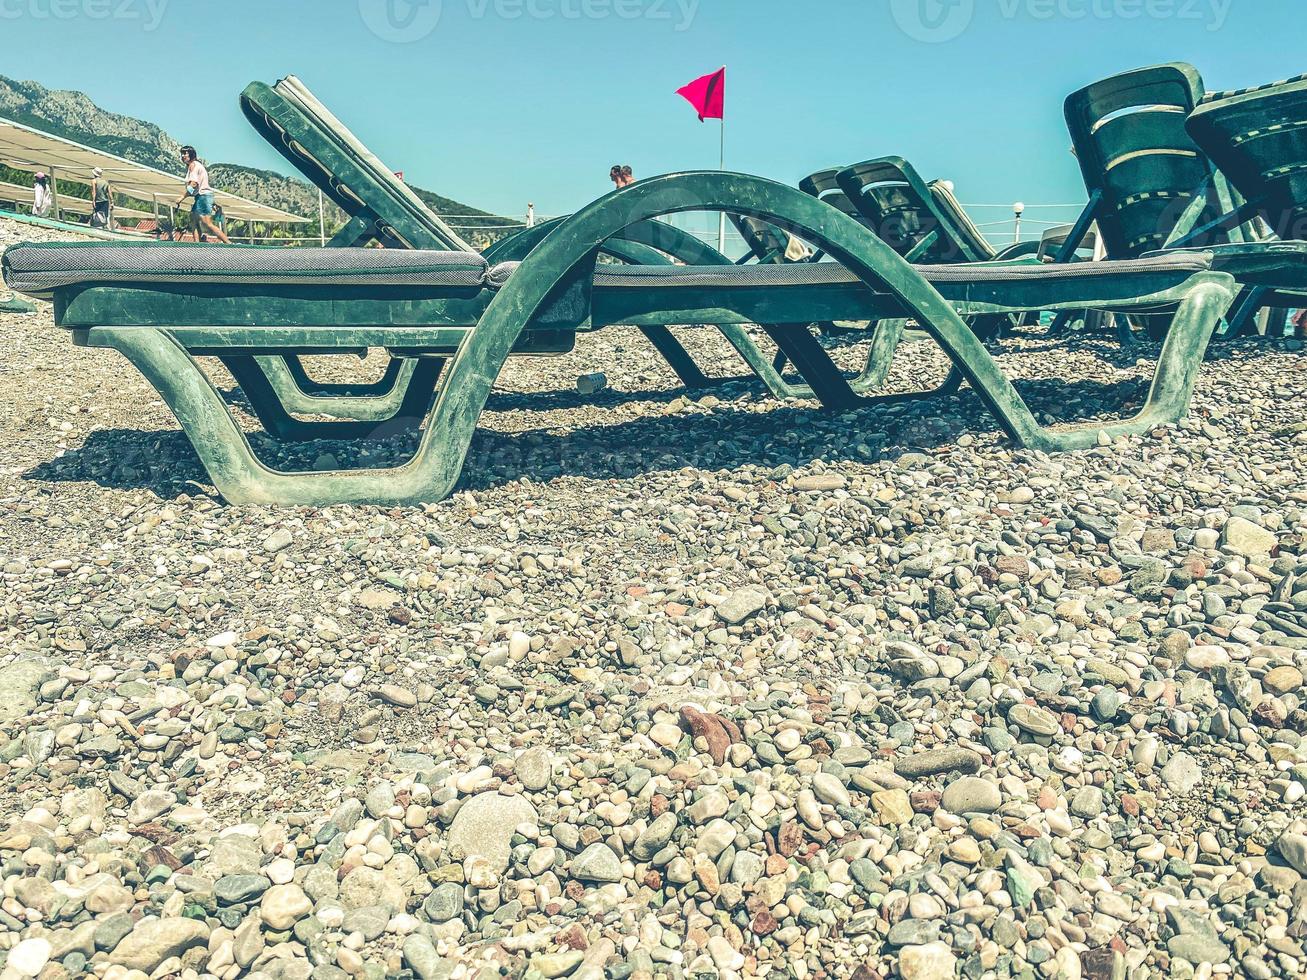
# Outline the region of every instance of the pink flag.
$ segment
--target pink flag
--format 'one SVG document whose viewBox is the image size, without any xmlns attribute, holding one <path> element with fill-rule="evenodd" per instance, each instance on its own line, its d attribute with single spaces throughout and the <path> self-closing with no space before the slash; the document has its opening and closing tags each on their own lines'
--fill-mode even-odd
<svg viewBox="0 0 1307 980">
<path fill-rule="evenodd" d="M 678 94 L 690 102 L 697 112 L 701 122 L 709 118 L 724 119 L 724 96 L 726 67 L 698 79 L 678 90 Z"/>
</svg>

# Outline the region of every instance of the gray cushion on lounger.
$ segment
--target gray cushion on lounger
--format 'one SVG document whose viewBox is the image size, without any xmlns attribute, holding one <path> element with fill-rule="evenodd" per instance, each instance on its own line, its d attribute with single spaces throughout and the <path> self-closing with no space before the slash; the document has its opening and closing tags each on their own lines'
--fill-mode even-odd
<svg viewBox="0 0 1307 980">
<path fill-rule="evenodd" d="M 449 288 L 476 288 L 482 286 L 487 266 L 480 254 L 460 251 L 268 247 L 262 248 L 166 243 L 40 243 L 14 245 L 3 254 L 3 276 L 14 291 L 49 300 L 57 287 L 79 284 L 195 283 L 236 282 L 255 284 L 423 286 Z"/>
<path fill-rule="evenodd" d="M 600 266 L 595 279 L 596 287 L 663 287 L 670 286 L 743 287 L 794 286 L 849 283 L 857 281 L 854 275 L 836 262 L 776 265 L 718 266 L 693 267 L 683 266 Z M 1143 272 L 1189 275 L 1211 268 L 1211 257 L 1207 253 L 1195 252 L 1146 259 L 1058 265 L 1037 263 L 1006 265 L 1001 263 L 915 266 L 914 270 L 931 283 L 987 283 L 1040 281 L 1048 279 L 1083 279 Z M 505 279 L 503 272 L 497 267 L 489 273 L 492 281 Z"/>
</svg>

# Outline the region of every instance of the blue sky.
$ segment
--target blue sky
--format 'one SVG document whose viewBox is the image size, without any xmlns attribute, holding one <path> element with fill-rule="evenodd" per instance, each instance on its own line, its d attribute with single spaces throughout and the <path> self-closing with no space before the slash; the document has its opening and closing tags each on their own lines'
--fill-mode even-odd
<svg viewBox="0 0 1307 980">
<path fill-rule="evenodd" d="M 244 84 L 296 72 L 388 163 L 413 182 L 487 210 L 520 215 L 530 200 L 546 215 L 570 211 L 611 188 L 605 177 L 612 162 L 630 162 L 639 176 L 718 165 L 717 124 L 701 122 L 673 92 L 692 78 L 727 64 L 727 166 L 792 182 L 818 168 L 889 154 L 905 155 L 927 177 L 950 177 L 966 203 L 1070 203 L 1085 197 L 1060 113 L 1064 96 L 1081 85 L 1118 71 L 1175 59 L 1199 66 L 1210 89 L 1256 84 L 1307 71 L 1307 34 L 1301 0 L 466 0 L 432 0 L 415 7 L 399 0 L 0 0 L 0 74 L 88 92 L 101 106 L 155 121 L 210 159 L 289 169 L 247 126 L 236 105 Z"/>
</svg>

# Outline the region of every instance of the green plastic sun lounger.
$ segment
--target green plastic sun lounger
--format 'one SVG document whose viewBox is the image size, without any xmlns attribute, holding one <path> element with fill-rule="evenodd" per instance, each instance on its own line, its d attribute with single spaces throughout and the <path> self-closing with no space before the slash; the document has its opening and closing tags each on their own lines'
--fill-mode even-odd
<svg viewBox="0 0 1307 980">
<path fill-rule="evenodd" d="M 950 182 L 941 180 L 924 181 L 914 167 L 902 157 L 886 156 L 810 177 L 800 187 L 826 199 L 835 188 L 873 230 L 910 261 L 926 264 L 1011 260 L 1033 255 L 1038 246 L 1028 241 L 1001 249 L 990 243 L 955 197 Z"/>
<path fill-rule="evenodd" d="M 841 168 L 824 169 L 801 180 L 800 189 L 860 221 L 909 262 L 925 265 L 971 262 L 1014 261 L 1031 258 L 1037 246 L 1026 242 L 1001 251 L 988 241 L 957 200 L 948 181 L 924 181 L 912 165 L 902 157 L 888 156 Z M 880 323 L 859 381 L 871 387 L 879 386 L 887 375 L 908 322 L 900 319 Z M 1009 321 L 1009 317 L 977 317 L 970 325 L 985 341 L 995 338 Z"/>
<path fill-rule="evenodd" d="M 354 135 L 299 79 L 291 75 L 271 86 L 260 82 L 249 84 L 240 97 L 241 108 L 253 127 L 350 217 L 346 225 L 332 240 L 332 246 L 357 246 L 376 242 L 388 248 L 450 249 L 471 252 L 475 251 Z M 730 264 L 728 260 L 687 232 L 663 222 L 650 222 L 628 229 L 622 237 L 605 244 L 608 257 L 633 264 Z M 361 400 L 348 388 L 317 386 L 317 393 L 350 398 L 344 402 L 310 395 L 304 368 L 288 358 L 284 366 L 261 361 L 275 383 L 303 404 L 326 414 L 365 411 L 390 411 L 412 371 L 390 363 L 381 381 Z M 666 326 L 648 326 L 641 331 L 687 388 L 698 389 L 737 379 L 708 377 Z M 806 393 L 786 383 L 740 325 L 726 324 L 721 331 L 753 372 L 777 396 L 801 397 Z M 557 223 L 547 222 L 496 243 L 486 254 L 491 262 L 521 260 Z"/>
<path fill-rule="evenodd" d="M 231 503 L 406 505 L 443 499 L 455 489 L 480 415 L 502 366 L 513 352 L 564 350 L 580 331 L 619 325 L 737 322 L 787 325 L 766 328 L 825 406 L 841 411 L 919 396 L 904 394 L 868 398 L 853 391 L 805 323 L 911 317 L 929 334 L 1015 443 L 1045 452 L 1093 446 L 1103 436 L 1139 433 L 1185 414 L 1207 342 L 1235 295 L 1231 276 L 1212 272 L 1209 255 L 1189 253 L 1131 262 L 1043 266 L 911 266 L 861 224 L 793 188 L 741 174 L 697 172 L 650 179 L 598 200 L 559 225 L 521 262 L 492 266 L 471 253 L 356 249 L 297 250 L 104 244 L 36 244 L 11 247 L 0 264 L 12 289 L 53 300 L 56 321 L 78 345 L 116 349 L 142 372 L 175 414 L 219 492 Z M 1130 419 L 1053 428 L 1042 425 L 961 316 L 1088 306 L 1134 311 L 1177 310 L 1146 402 Z M 675 267 L 598 265 L 601 246 L 633 224 L 671 214 L 703 210 L 745 214 L 767 221 L 827 251 L 837 262 L 777 265 Z M 253 361 L 262 356 L 349 352 L 374 346 L 417 361 L 424 376 L 410 386 L 405 405 L 385 422 L 295 420 Z M 257 458 L 231 407 L 219 396 L 197 358 L 220 354 L 236 365 L 237 379 L 267 433 L 281 439 L 369 439 L 383 426 L 418 429 L 417 448 L 407 463 L 386 468 L 299 472 L 276 469 Z"/>
<path fill-rule="evenodd" d="M 1246 256 L 1261 254 L 1258 249 L 1226 246 L 1253 246 L 1271 237 L 1256 215 L 1242 210 L 1243 200 L 1223 169 L 1193 139 L 1185 123 L 1208 96 L 1198 71 L 1190 64 L 1176 63 L 1130 71 L 1095 83 L 1071 95 L 1065 103 L 1065 117 L 1090 200 L 1063 251 L 1080 246 L 1090 225 L 1096 221 L 1108 259 L 1132 258 L 1175 247 L 1216 248 L 1217 267 L 1233 275 L 1247 291 L 1231 319 L 1230 334 L 1238 334 L 1265 303 L 1247 274 L 1257 271 Z"/>
<path fill-rule="evenodd" d="M 1215 261 L 1233 274 L 1248 290 L 1232 320 L 1244 319 L 1258 307 L 1286 308 L 1302 306 L 1307 295 L 1307 76 L 1253 88 L 1209 95 L 1191 115 L 1186 126 L 1191 137 L 1242 195 L 1241 204 L 1209 222 L 1214 232 L 1252 220 L 1263 222 L 1275 237 L 1265 242 L 1237 242 L 1210 247 Z"/>
<path fill-rule="evenodd" d="M 605 243 L 606 254 L 629 264 L 646 265 L 670 265 L 669 255 L 678 263 L 695 266 L 724 266 L 741 265 L 753 259 L 763 264 L 786 263 L 792 239 L 786 232 L 763 221 L 745 215 L 731 214 L 726 216 L 739 231 L 749 248 L 744 258 L 735 262 L 694 236 L 666 222 L 651 221 L 626 229 L 621 241 Z M 773 396 L 788 399 L 805 399 L 815 397 L 809 386 L 788 380 L 783 374 L 788 360 L 781 350 L 770 363 L 739 324 L 716 325 Z M 552 219 L 496 242 L 484 254 L 491 263 L 523 260 L 556 226 L 568 219 L 564 216 Z M 851 380 L 855 390 L 867 390 L 872 386 L 864 376 Z M 820 252 L 805 256 L 804 261 L 818 261 Z M 834 325 L 818 324 L 825 332 Z M 882 375 L 874 381 L 876 386 L 883 382 Z"/>
<path fill-rule="evenodd" d="M 752 217 L 732 215 L 729 218 L 744 242 L 748 251 L 744 260 L 751 258 L 762 264 L 781 264 L 786 262 L 791 245 L 790 237 L 780 229 Z"/>
<path fill-rule="evenodd" d="M 1096 221 L 1108 259 L 1134 258 L 1165 247 L 1172 237 L 1186 234 L 1209 219 L 1232 209 L 1238 203 L 1226 180 L 1189 137 L 1184 123 L 1205 95 L 1201 76 L 1191 64 L 1175 63 L 1131 71 L 1093 83 L 1067 97 L 1064 112 L 1076 157 L 1091 201 L 1080 218 L 1087 230 L 1089 220 Z M 1216 234 L 1198 244 L 1207 245 L 1254 237 L 1254 229 L 1237 229 Z"/>
<path fill-rule="evenodd" d="M 910 262 L 930 263 L 934 258 L 925 247 L 916 250 L 898 225 L 892 222 L 878 222 L 864 214 L 838 182 L 839 167 L 812 173 L 800 181 L 798 187 L 804 192 L 866 226 Z M 870 391 L 884 383 L 906 326 L 906 320 L 895 319 L 873 324 L 874 333 L 864 369 L 851 383 L 856 391 Z M 783 231 L 758 220 L 741 216 L 731 217 L 757 261 L 765 263 L 785 263 L 790 239 Z M 785 366 L 783 356 L 778 356 L 775 366 L 779 369 Z M 823 256 L 817 253 L 803 261 L 819 261 Z M 936 235 L 926 245 L 935 243 Z"/>
</svg>

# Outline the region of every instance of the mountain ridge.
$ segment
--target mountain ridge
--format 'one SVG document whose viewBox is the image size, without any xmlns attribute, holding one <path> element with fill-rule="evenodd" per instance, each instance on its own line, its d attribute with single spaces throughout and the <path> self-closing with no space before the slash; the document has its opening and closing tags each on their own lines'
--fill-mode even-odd
<svg viewBox="0 0 1307 980">
<path fill-rule="evenodd" d="M 175 171 L 181 143 L 161 127 L 143 119 L 102 109 L 88 94 L 75 90 L 51 89 L 35 81 L 19 81 L 0 74 L 0 117 L 165 171 Z M 232 163 L 215 162 L 208 164 L 211 182 L 219 189 L 302 216 L 316 216 L 318 207 L 318 189 L 300 177 Z M 408 185 L 431 209 L 443 217 L 462 217 L 465 225 L 482 226 L 503 223 L 505 219 L 427 190 Z M 344 213 L 328 200 L 326 216 L 330 229 L 344 223 Z"/>
</svg>

